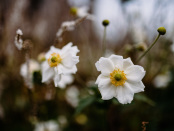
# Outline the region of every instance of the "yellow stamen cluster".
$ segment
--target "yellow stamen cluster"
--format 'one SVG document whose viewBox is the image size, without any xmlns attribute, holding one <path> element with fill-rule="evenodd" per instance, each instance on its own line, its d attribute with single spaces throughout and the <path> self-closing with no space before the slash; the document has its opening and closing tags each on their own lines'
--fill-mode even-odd
<svg viewBox="0 0 174 131">
<path fill-rule="evenodd" d="M 116 69 L 111 73 L 110 74 L 110 79 L 112 84 L 116 86 L 123 86 L 123 85 L 127 79 L 126 76 L 126 75 L 123 70 L 122 72 L 120 69 Z"/>
<path fill-rule="evenodd" d="M 50 66 L 51 67 L 57 66 L 60 62 L 61 63 L 62 60 L 59 54 L 57 53 L 52 53 L 49 59 L 48 58 L 48 63 Z"/>
</svg>

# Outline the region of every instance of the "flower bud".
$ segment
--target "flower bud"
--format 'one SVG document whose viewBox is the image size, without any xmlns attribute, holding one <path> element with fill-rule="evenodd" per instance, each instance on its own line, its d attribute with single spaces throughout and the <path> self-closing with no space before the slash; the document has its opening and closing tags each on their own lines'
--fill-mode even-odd
<svg viewBox="0 0 174 131">
<path fill-rule="evenodd" d="M 158 31 L 160 35 L 164 35 L 166 33 L 166 29 L 163 27 L 159 27 L 157 31 Z"/>
<path fill-rule="evenodd" d="M 103 23 L 102 21 L 103 26 L 108 26 L 110 22 L 108 21 L 110 20 L 103 20 Z"/>
<path fill-rule="evenodd" d="M 70 13 L 73 15 L 77 15 L 77 13 L 78 9 L 76 7 L 72 7 L 70 10 Z"/>
</svg>

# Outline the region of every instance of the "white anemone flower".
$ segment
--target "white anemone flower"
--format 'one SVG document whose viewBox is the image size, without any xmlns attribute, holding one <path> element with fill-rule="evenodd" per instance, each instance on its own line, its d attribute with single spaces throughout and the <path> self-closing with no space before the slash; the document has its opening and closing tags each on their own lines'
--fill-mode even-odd
<svg viewBox="0 0 174 131">
<path fill-rule="evenodd" d="M 134 93 L 138 93 L 139 92 L 144 91 L 145 86 L 144 85 L 142 82 L 142 78 L 144 77 L 145 73 L 144 68 L 140 66 L 136 65 L 133 64 L 130 58 L 125 59 L 124 60 L 122 56 L 115 55 L 111 55 L 111 56 L 107 58 L 101 57 L 96 63 L 96 67 L 98 71 L 101 71 L 101 73 L 98 77 L 96 81 L 96 84 L 98 84 L 99 90 L 102 96 L 102 99 L 105 100 L 112 99 L 113 97 L 117 98 L 120 103 L 124 104 L 131 103 L 131 102 L 133 99 Z"/>
<path fill-rule="evenodd" d="M 79 61 L 79 56 L 76 56 L 76 55 L 79 51 L 77 47 L 78 46 L 72 46 L 72 44 L 71 42 L 65 46 L 61 49 L 56 48 L 53 46 L 51 46 L 50 50 L 45 54 L 46 61 L 43 62 L 41 66 L 42 72 L 42 82 L 47 82 L 51 79 L 54 79 L 55 86 L 58 86 L 60 81 L 61 81 L 61 76 L 64 77 L 63 75 L 71 74 L 75 74 L 77 72 L 77 68 L 76 65 Z"/>
</svg>

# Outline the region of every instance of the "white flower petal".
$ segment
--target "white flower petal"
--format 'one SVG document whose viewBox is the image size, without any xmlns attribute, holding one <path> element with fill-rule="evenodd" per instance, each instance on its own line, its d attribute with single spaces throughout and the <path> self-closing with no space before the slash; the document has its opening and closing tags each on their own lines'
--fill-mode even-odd
<svg viewBox="0 0 174 131">
<path fill-rule="evenodd" d="M 108 100 L 111 99 L 115 96 L 115 92 L 116 88 L 110 84 L 109 86 L 101 88 L 98 88 L 102 96 L 103 101 L 104 100 Z"/>
<path fill-rule="evenodd" d="M 60 63 L 57 67 L 58 71 L 58 74 L 72 74 L 70 73 L 75 74 L 77 72 L 77 68 L 75 64 L 72 68 L 68 68 L 64 66 L 61 64 Z"/>
<path fill-rule="evenodd" d="M 71 46 L 73 45 L 71 41 L 70 43 L 69 43 L 62 48 L 60 56 L 61 55 L 63 58 L 65 54 L 66 55 L 68 53 L 70 53 L 72 55 L 76 55 L 79 51 L 77 47 L 78 46 Z"/>
<path fill-rule="evenodd" d="M 140 66 L 136 65 L 132 65 L 134 66 L 131 66 L 125 70 L 126 77 L 128 81 L 138 82 L 141 81 L 145 74 L 144 68 Z"/>
<path fill-rule="evenodd" d="M 131 88 L 132 89 L 134 93 L 136 93 L 144 91 L 145 86 L 144 85 L 142 81 L 138 82 L 134 82 L 136 83 L 132 82 L 126 82 Z"/>
<path fill-rule="evenodd" d="M 117 68 L 122 69 L 123 65 L 123 57 L 118 55 L 111 55 L 109 58 L 112 62 L 115 68 Z"/>
<path fill-rule="evenodd" d="M 102 57 L 101 57 L 98 62 L 95 63 L 97 64 L 95 64 L 97 68 L 97 70 L 101 71 L 101 73 L 105 76 L 109 76 L 110 74 L 114 69 L 113 63 L 110 61 L 110 59 Z"/>
<path fill-rule="evenodd" d="M 72 56 L 72 54 L 68 53 L 66 55 L 65 54 L 63 58 L 62 56 L 62 64 L 67 67 L 70 68 L 75 65 L 79 62 L 79 56 Z"/>
<path fill-rule="evenodd" d="M 110 79 L 109 77 L 106 77 L 101 74 L 102 75 L 99 75 L 96 82 L 96 85 L 97 83 L 99 88 L 102 87 L 106 87 L 111 84 Z"/>
<path fill-rule="evenodd" d="M 128 59 L 124 59 L 123 62 L 123 69 L 125 70 L 129 67 L 133 65 L 134 65 L 131 60 L 130 58 L 126 58 Z"/>
<path fill-rule="evenodd" d="M 67 84 L 71 84 L 72 83 L 74 79 L 73 76 L 68 74 L 69 75 L 61 75 L 61 78 L 57 85 L 57 86 L 61 88 L 65 88 Z"/>
<path fill-rule="evenodd" d="M 45 82 L 51 79 L 54 75 L 54 70 L 52 67 L 51 69 L 49 65 L 46 60 L 45 62 L 43 62 L 41 66 L 42 72 L 42 82 Z"/>
<path fill-rule="evenodd" d="M 95 64 L 95 65 L 97 69 L 97 71 L 101 71 L 100 66 L 100 64 L 98 60 Z"/>
<path fill-rule="evenodd" d="M 120 103 L 124 104 L 131 103 L 131 102 L 133 99 L 134 93 L 129 85 L 125 83 L 124 86 L 117 87 L 116 90 L 116 97 Z"/>
<path fill-rule="evenodd" d="M 54 79 L 55 88 L 56 87 L 58 87 L 59 81 L 60 83 L 61 75 L 59 74 L 55 74 Z"/>
</svg>

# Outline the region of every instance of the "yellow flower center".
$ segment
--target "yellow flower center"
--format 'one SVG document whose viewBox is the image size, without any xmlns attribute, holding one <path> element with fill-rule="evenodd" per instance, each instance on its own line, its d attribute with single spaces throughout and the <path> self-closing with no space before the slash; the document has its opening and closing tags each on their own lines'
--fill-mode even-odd
<svg viewBox="0 0 174 131">
<path fill-rule="evenodd" d="M 122 72 L 120 69 L 116 69 L 111 73 L 110 74 L 110 79 L 112 84 L 116 86 L 123 86 L 123 85 L 127 79 L 126 76 L 126 75 L 123 70 Z"/>
<path fill-rule="evenodd" d="M 61 63 L 62 60 L 59 54 L 57 53 L 52 53 L 49 59 L 48 58 L 48 63 L 50 66 L 51 67 L 57 66 L 60 62 Z"/>
</svg>

